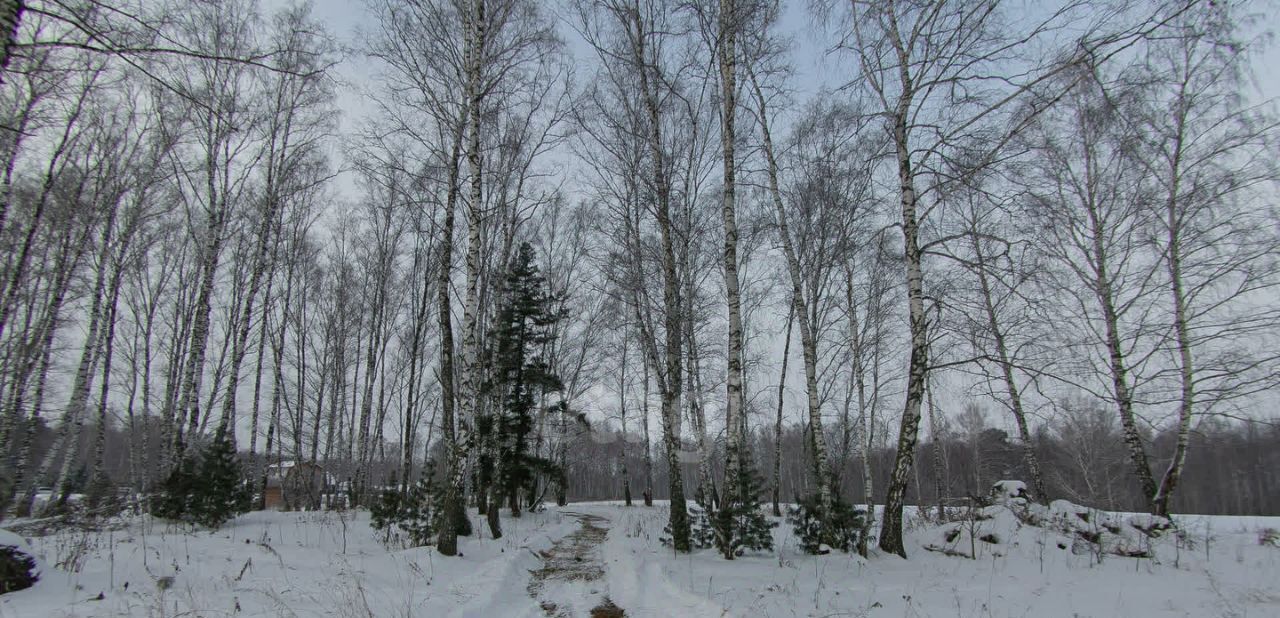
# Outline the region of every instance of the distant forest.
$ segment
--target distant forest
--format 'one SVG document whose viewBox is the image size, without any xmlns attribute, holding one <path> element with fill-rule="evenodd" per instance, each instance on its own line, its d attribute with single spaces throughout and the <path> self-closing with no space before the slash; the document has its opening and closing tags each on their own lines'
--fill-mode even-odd
<svg viewBox="0 0 1280 618">
<path fill-rule="evenodd" d="M 1192 435 L 1193 460 L 1172 510 L 1187 514 L 1280 515 L 1280 422 L 1242 424 L 1206 421 Z M 1126 467 L 1124 444 L 1111 416 L 1103 409 L 1095 408 L 1062 417 L 1034 434 L 1035 450 L 1050 471 L 1046 480 L 1050 499 L 1063 499 L 1105 510 L 1142 511 L 1141 489 Z M 995 481 L 1028 478 L 1021 447 L 1005 430 L 980 425 L 955 432 L 941 443 L 941 461 L 935 460 L 938 442 L 927 440 L 918 445 L 915 476 L 907 491 L 908 502 L 927 507 L 937 505 L 939 495 L 947 506 L 960 504 L 971 496 L 986 496 Z M 646 463 L 639 436 L 624 437 L 614 426 L 603 425 L 578 434 L 569 449 L 568 500 L 573 501 L 623 500 L 624 453 L 633 500 L 639 502 L 648 485 L 655 499 L 668 499 L 665 462 L 653 460 L 651 483 L 646 483 Z M 779 495 L 784 504 L 812 490 L 808 475 L 805 428 L 790 424 L 783 431 Z M 108 473 L 114 478 L 130 478 L 129 436 L 114 426 L 106 432 Z M 837 455 L 835 467 L 843 495 L 864 495 L 859 461 L 845 451 Z M 752 451 L 764 455 L 755 464 L 761 470 L 773 470 L 774 441 L 772 431 L 754 433 Z M 875 449 L 871 468 L 877 472 L 872 486 L 884 488 L 894 451 L 883 447 Z M 77 457 L 77 483 L 86 483 L 91 453 L 86 446 Z M 43 421 L 36 431 L 36 450 L 48 449 L 55 434 Z M 1153 438 L 1157 448 L 1168 452 L 1177 435 L 1165 431 Z M 391 461 L 378 466 L 385 478 L 395 472 Z M 697 474 L 696 460 L 682 466 L 685 475 Z M 829 442 L 840 446 L 840 435 L 829 433 Z M 393 452 L 395 444 L 385 444 L 385 452 Z M 883 499 L 883 489 L 876 494 L 877 503 Z M 85 491 L 83 484 L 71 490 Z"/>
</svg>

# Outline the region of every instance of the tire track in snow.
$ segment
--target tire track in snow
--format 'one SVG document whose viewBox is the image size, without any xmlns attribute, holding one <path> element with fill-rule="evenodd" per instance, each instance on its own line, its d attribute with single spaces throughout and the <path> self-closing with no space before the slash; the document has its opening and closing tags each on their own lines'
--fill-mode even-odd
<svg viewBox="0 0 1280 618">
<path fill-rule="evenodd" d="M 625 616 L 625 611 L 614 604 L 607 595 L 607 583 L 604 579 L 606 569 L 599 550 L 608 533 L 610 520 L 601 516 L 584 513 L 565 511 L 561 513 L 579 520 L 580 529 L 555 542 L 550 549 L 538 553 L 544 566 L 532 572 L 527 590 L 548 616 L 569 618 L 578 615 L 589 615 L 593 618 L 616 618 Z"/>
</svg>

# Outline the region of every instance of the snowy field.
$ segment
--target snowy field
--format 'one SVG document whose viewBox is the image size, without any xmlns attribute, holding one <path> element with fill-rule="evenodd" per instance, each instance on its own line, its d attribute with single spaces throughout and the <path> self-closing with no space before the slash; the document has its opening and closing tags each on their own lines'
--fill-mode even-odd
<svg viewBox="0 0 1280 618">
<path fill-rule="evenodd" d="M 461 541 L 462 558 L 443 558 L 429 548 L 389 550 L 377 541 L 366 514 L 257 512 L 241 516 L 217 532 L 187 532 L 162 522 L 137 519 L 117 530 L 98 533 L 69 532 L 28 540 L 44 571 L 41 581 L 31 589 L 0 596 L 0 618 L 81 616 L 586 616 L 610 603 L 628 616 L 987 616 L 1280 617 L 1280 547 L 1261 542 L 1262 530 L 1280 528 L 1280 517 L 1181 517 L 1182 535 L 1167 533 L 1153 539 L 1126 528 L 1109 548 L 1125 552 L 1131 542 L 1153 557 L 1132 558 L 1093 550 L 1074 535 L 1025 524 L 1004 506 L 988 509 L 991 519 L 931 525 L 913 519 L 908 529 L 908 561 L 895 556 L 803 555 L 785 522 L 775 530 L 776 552 L 726 562 L 712 549 L 679 556 L 659 544 L 667 509 L 593 502 L 503 520 L 503 539 L 472 537 Z M 1143 518 L 1090 512 L 1071 520 L 1114 530 Z M 473 512 L 476 531 L 485 530 Z"/>
</svg>

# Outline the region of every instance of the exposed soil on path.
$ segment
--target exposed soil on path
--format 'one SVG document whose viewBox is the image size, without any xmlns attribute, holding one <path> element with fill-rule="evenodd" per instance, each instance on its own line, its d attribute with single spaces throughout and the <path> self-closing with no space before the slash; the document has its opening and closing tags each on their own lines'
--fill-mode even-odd
<svg viewBox="0 0 1280 618">
<path fill-rule="evenodd" d="M 605 567 L 600 554 L 599 547 L 607 536 L 609 519 L 595 515 L 573 512 L 563 512 L 568 516 L 576 518 L 581 525 L 580 529 L 553 544 L 549 550 L 538 552 L 544 566 L 532 572 L 527 592 L 538 602 L 547 615 L 559 618 L 572 618 L 571 608 L 554 598 L 562 595 L 550 594 L 558 590 L 563 592 L 564 586 L 580 586 L 593 595 L 601 590 L 595 583 L 605 576 Z M 624 610 L 616 606 L 606 595 L 598 605 L 590 609 L 590 618 L 620 618 L 626 615 Z"/>
</svg>

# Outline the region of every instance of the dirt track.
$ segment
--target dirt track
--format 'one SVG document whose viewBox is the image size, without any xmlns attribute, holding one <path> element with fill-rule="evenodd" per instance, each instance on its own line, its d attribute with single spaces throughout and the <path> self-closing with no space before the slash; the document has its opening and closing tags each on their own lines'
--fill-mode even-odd
<svg viewBox="0 0 1280 618">
<path fill-rule="evenodd" d="M 560 618 L 572 618 L 569 609 L 547 595 L 550 582 L 587 586 L 604 577 L 605 567 L 600 556 L 599 546 L 607 537 L 609 520 L 600 516 L 566 511 L 565 515 L 576 518 L 581 525 L 580 529 L 558 541 L 549 550 L 538 552 L 544 563 L 540 569 L 533 571 L 528 588 L 529 593 L 549 616 Z M 625 611 L 617 606 L 606 596 L 600 604 L 590 610 L 590 618 L 619 618 L 625 616 Z"/>
</svg>

